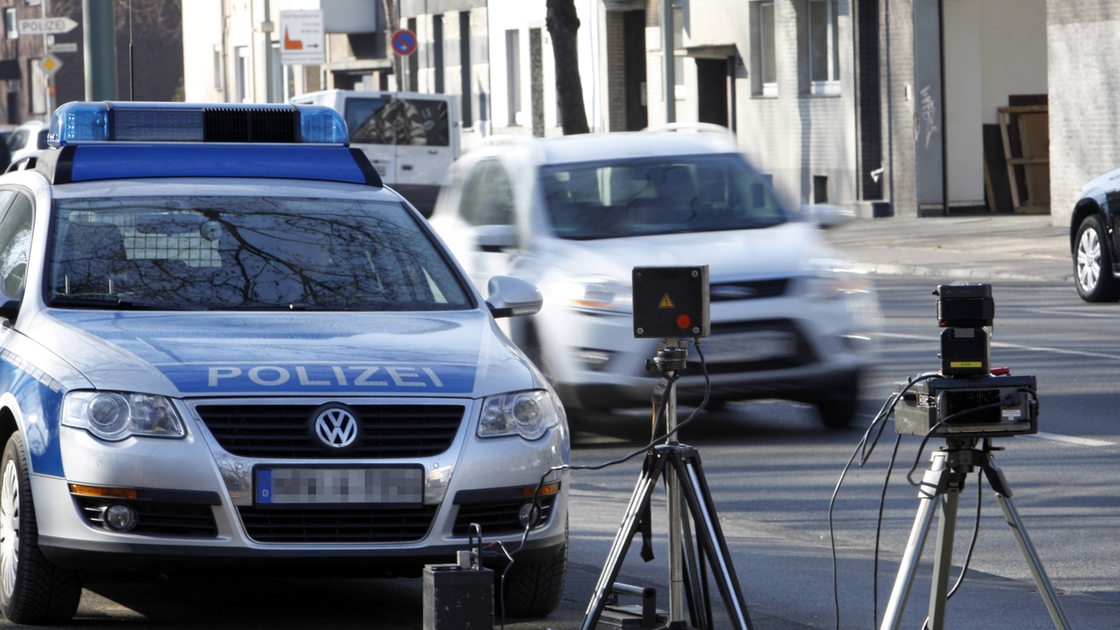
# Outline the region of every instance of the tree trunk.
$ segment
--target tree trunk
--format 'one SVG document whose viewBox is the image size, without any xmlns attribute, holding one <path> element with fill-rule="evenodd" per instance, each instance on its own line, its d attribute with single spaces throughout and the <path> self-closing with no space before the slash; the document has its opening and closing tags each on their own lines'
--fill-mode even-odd
<svg viewBox="0 0 1120 630">
<path fill-rule="evenodd" d="M 556 69 L 556 84 L 559 113 L 564 135 L 589 133 L 579 72 L 577 34 L 580 22 L 575 9 L 574 0 L 546 0 L 546 25 L 552 40 Z"/>
</svg>

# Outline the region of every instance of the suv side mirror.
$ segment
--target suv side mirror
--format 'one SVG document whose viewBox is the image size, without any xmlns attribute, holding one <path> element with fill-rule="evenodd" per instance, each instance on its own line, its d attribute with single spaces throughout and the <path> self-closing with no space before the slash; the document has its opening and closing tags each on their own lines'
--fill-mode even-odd
<svg viewBox="0 0 1120 630">
<path fill-rule="evenodd" d="M 511 225 L 485 225 L 477 227 L 474 245 L 480 250 L 486 252 L 500 252 L 505 250 L 516 249 L 518 245 L 518 238 L 515 226 Z"/>
<path fill-rule="evenodd" d="M 537 313 L 541 308 L 543 301 L 543 297 L 539 289 L 534 285 L 522 279 L 510 276 L 493 276 L 488 283 L 488 296 L 486 303 L 492 315 L 496 318 L 530 315 Z"/>
</svg>

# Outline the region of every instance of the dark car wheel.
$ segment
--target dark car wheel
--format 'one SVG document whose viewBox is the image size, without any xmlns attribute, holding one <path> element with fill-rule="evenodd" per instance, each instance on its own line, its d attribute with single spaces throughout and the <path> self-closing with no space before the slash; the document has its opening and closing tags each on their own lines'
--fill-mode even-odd
<svg viewBox="0 0 1120 630">
<path fill-rule="evenodd" d="M 495 574 L 496 612 L 506 618 L 543 618 L 554 612 L 561 602 L 565 583 L 567 563 L 567 546 L 566 544 L 549 559 L 537 561 L 516 561 L 503 572 L 500 568 Z"/>
<path fill-rule="evenodd" d="M 37 519 L 31 495 L 29 472 L 22 434 L 16 431 L 9 440 L 0 460 L 0 610 L 9 621 L 21 624 L 50 624 L 68 621 L 74 616 L 79 604 L 82 588 L 80 579 L 77 573 L 53 565 L 38 549 Z"/>
<path fill-rule="evenodd" d="M 1112 257 L 1105 232 L 1098 217 L 1090 216 L 1083 221 L 1078 230 L 1075 243 L 1074 258 L 1075 284 L 1078 292 L 1082 299 L 1089 302 L 1110 302 L 1120 300 L 1120 284 L 1112 274 Z"/>
</svg>

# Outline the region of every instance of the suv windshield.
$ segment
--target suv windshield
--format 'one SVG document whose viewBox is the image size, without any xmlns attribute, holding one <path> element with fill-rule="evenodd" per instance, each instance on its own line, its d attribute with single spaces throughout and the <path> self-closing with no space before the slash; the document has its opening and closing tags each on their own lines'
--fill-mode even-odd
<svg viewBox="0 0 1120 630">
<path fill-rule="evenodd" d="M 460 278 L 410 214 L 400 205 L 355 200 L 294 198 L 202 197 L 182 198 L 69 199 L 59 202 L 58 218 L 53 227 L 48 294 L 48 305 L 59 307 L 144 308 L 170 310 L 252 309 L 385 310 L 441 310 L 470 308 L 473 303 Z"/>
<path fill-rule="evenodd" d="M 684 232 L 719 231 L 769 227 L 789 220 L 785 210 L 775 197 L 767 181 L 738 154 L 675 156 L 552 165 L 541 168 L 541 185 L 552 226 L 560 238 L 583 240 Z"/>
</svg>

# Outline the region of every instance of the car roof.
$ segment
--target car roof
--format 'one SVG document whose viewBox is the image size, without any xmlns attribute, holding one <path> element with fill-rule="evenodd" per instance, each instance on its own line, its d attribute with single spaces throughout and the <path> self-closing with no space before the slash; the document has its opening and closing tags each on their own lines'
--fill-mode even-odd
<svg viewBox="0 0 1120 630">
<path fill-rule="evenodd" d="M 525 140 L 498 139 L 487 146 L 490 153 L 508 152 L 511 146 L 523 146 L 534 153 L 534 160 L 540 164 L 560 164 L 646 157 L 724 153 L 741 153 L 730 132 L 722 134 L 704 132 L 698 133 L 683 131 L 633 131 L 602 133 L 580 134 Z"/>
</svg>

